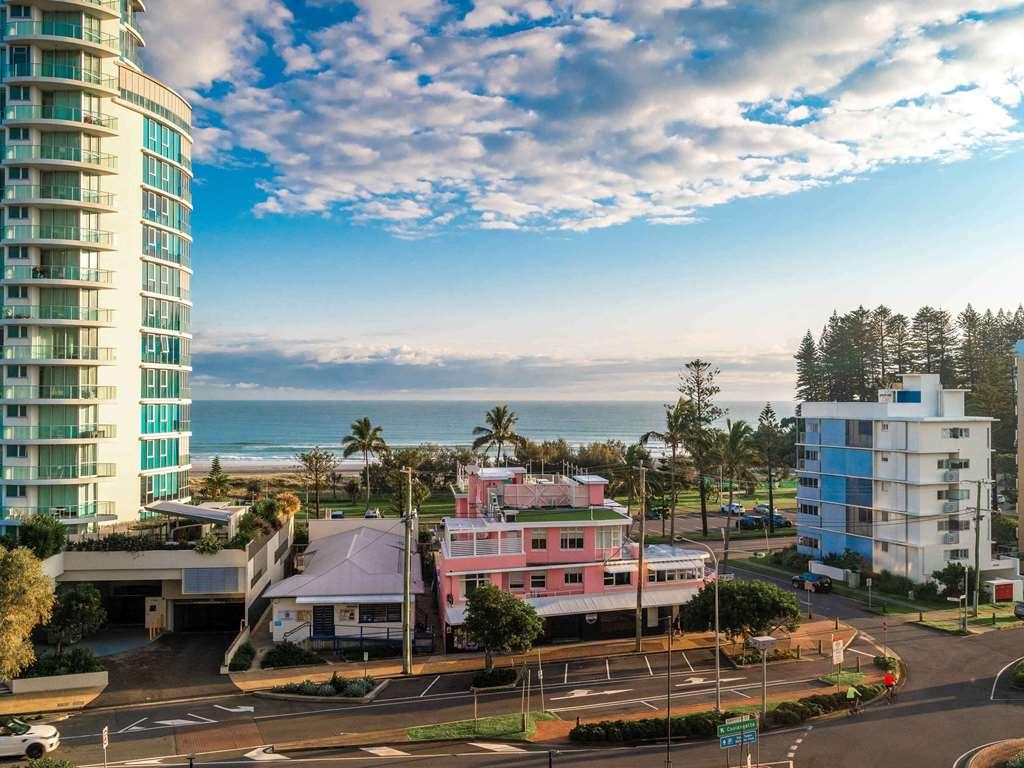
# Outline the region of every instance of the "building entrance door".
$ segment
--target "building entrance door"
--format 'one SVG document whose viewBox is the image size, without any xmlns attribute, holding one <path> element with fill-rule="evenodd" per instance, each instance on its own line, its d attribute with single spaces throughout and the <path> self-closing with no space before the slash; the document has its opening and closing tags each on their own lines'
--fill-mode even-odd
<svg viewBox="0 0 1024 768">
<path fill-rule="evenodd" d="M 316 637 L 333 637 L 335 633 L 334 614 L 334 606 L 318 606 L 313 607 L 312 635 Z"/>
</svg>

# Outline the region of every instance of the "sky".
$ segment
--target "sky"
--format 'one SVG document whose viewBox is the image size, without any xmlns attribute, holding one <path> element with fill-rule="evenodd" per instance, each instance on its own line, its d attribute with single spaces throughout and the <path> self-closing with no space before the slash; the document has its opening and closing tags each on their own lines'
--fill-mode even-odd
<svg viewBox="0 0 1024 768">
<path fill-rule="evenodd" d="M 908 314 L 920 306 L 1015 308 L 1022 300 L 1020 181 L 1023 175 L 1024 4 L 999 0 L 325 0 L 148 0 L 146 69 L 180 90 L 195 105 L 194 393 L 197 398 L 672 399 L 682 363 L 699 355 L 717 364 L 724 399 L 792 399 L 794 349 L 807 328 L 818 332 L 831 312 L 884 303 Z"/>
</svg>

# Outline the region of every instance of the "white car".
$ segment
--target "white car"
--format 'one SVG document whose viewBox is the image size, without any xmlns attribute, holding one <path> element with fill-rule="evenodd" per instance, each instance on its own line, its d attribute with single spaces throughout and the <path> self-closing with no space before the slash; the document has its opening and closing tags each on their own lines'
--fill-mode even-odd
<svg viewBox="0 0 1024 768">
<path fill-rule="evenodd" d="M 30 725 L 16 718 L 6 717 L 0 719 L 0 756 L 11 757 L 20 757 L 24 756 L 33 759 L 40 758 L 46 753 L 56 750 L 60 744 L 59 732 L 54 726 L 42 724 L 36 725 Z"/>
<path fill-rule="evenodd" d="M 735 502 L 731 504 L 727 503 L 721 505 L 720 510 L 722 513 L 730 515 L 742 515 L 744 511 L 744 507 L 740 502 Z"/>
</svg>

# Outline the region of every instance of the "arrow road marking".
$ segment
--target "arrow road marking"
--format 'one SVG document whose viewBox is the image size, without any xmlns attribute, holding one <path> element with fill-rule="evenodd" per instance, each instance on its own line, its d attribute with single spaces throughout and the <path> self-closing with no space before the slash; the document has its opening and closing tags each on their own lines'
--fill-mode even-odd
<svg viewBox="0 0 1024 768">
<path fill-rule="evenodd" d="M 685 687 L 695 685 L 709 684 L 714 682 L 714 678 L 694 677 L 689 677 L 682 683 L 676 684 L 676 687 Z M 745 680 L 745 677 L 723 677 L 720 682 L 725 683 L 734 681 Z"/>
<path fill-rule="evenodd" d="M 588 689 L 575 689 L 565 696 L 557 697 L 551 697 L 551 701 L 564 700 L 568 700 L 594 696 L 601 696 L 612 695 L 630 692 L 633 689 L 623 689 L 603 691 L 592 691 Z"/>
<path fill-rule="evenodd" d="M 230 713 L 235 713 L 254 712 L 254 706 L 244 706 L 232 707 L 215 704 L 214 706 L 217 708 Z"/>
<path fill-rule="evenodd" d="M 120 734 L 131 732 L 147 730 L 139 725 L 148 719 L 144 717 L 131 724 L 116 732 Z"/>
<path fill-rule="evenodd" d="M 174 727 L 179 727 L 192 726 L 211 723 L 216 723 L 217 721 L 190 713 L 185 713 L 196 720 L 178 719 L 155 721 L 159 725 Z"/>
<path fill-rule="evenodd" d="M 288 757 L 273 752 L 273 746 L 262 746 L 245 753 L 244 757 L 256 761 L 265 761 L 288 760 Z"/>
</svg>

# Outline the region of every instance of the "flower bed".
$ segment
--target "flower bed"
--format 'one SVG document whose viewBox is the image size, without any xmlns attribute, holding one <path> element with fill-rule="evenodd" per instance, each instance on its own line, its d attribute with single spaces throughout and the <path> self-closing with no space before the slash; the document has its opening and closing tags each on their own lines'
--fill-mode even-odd
<svg viewBox="0 0 1024 768">
<path fill-rule="evenodd" d="M 290 683 L 277 686 L 271 689 L 272 693 L 292 694 L 305 696 L 327 698 L 361 698 L 366 696 L 377 686 L 377 681 L 373 678 L 355 678 L 349 679 L 341 678 L 335 672 L 330 681 L 320 683 L 308 680 L 297 683 Z"/>
</svg>

